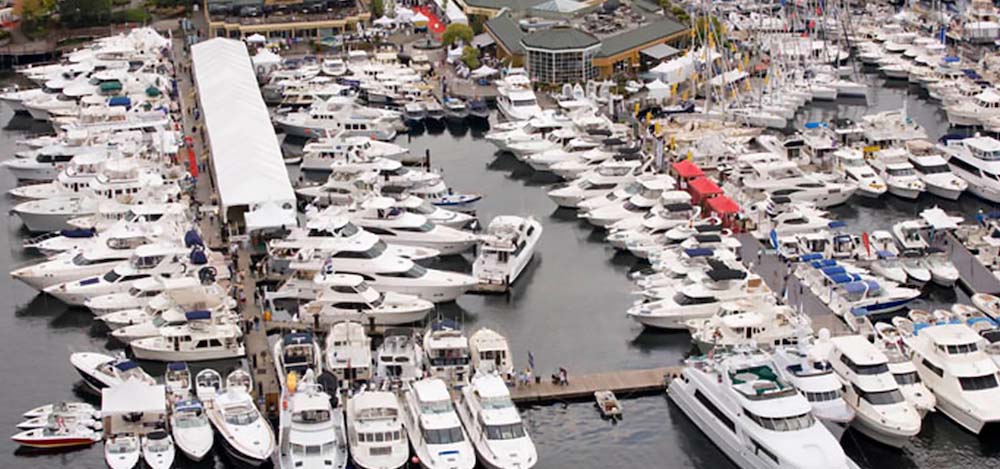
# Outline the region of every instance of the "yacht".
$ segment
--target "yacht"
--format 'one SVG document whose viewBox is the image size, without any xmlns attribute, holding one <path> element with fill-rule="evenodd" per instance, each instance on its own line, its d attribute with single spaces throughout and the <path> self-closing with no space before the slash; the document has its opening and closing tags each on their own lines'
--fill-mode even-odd
<svg viewBox="0 0 1000 469">
<path fill-rule="evenodd" d="M 497 89 L 497 106 L 503 116 L 509 120 L 516 121 L 526 120 L 541 114 L 542 110 L 539 106 L 530 81 L 526 74 L 522 72 L 512 71 L 504 79 L 499 81 Z"/>
<path fill-rule="evenodd" d="M 389 244 L 372 233 L 360 228 L 344 216 L 337 216 L 340 212 L 328 211 L 321 217 L 313 216 L 306 223 L 304 229 L 293 228 L 284 239 L 275 239 L 268 244 L 268 251 L 273 265 L 280 270 L 286 266 L 291 259 L 300 260 L 305 258 L 299 255 L 312 250 L 327 252 L 335 252 L 345 250 L 360 252 L 365 254 L 345 255 L 341 258 L 376 259 L 381 256 L 417 260 L 429 259 L 438 256 L 439 252 L 433 249 Z"/>
<path fill-rule="evenodd" d="M 194 311 L 185 313 L 186 323 L 178 325 L 170 325 L 160 328 L 158 336 L 143 338 L 131 341 L 129 345 L 136 358 L 155 361 L 201 361 L 237 358 L 245 355 L 242 331 L 239 326 L 226 319 L 213 319 L 211 311 Z"/>
<path fill-rule="evenodd" d="M 420 161 L 413 158 L 407 148 L 388 142 L 384 142 L 361 136 L 348 136 L 342 132 L 334 136 L 319 138 L 318 140 L 307 143 L 303 148 L 303 159 L 301 167 L 303 170 L 322 171 L 330 171 L 333 163 L 337 161 L 351 161 L 357 159 L 368 160 L 382 158 L 404 163 L 414 163 Z"/>
<path fill-rule="evenodd" d="M 785 196 L 794 201 L 810 202 L 818 208 L 825 208 L 840 205 L 847 201 L 858 189 L 856 184 L 830 182 L 817 175 L 803 173 L 796 163 L 789 161 L 774 161 L 772 162 L 750 163 L 750 174 L 742 178 L 741 185 L 744 193 L 751 196 L 755 194 L 762 196 Z"/>
<path fill-rule="evenodd" d="M 70 354 L 70 362 L 82 377 L 85 384 L 95 391 L 100 392 L 104 388 L 115 386 L 131 379 L 138 380 L 152 385 L 156 381 L 136 363 L 123 357 L 115 357 L 98 353 L 82 352 Z"/>
<path fill-rule="evenodd" d="M 498 285 L 509 289 L 532 259 L 535 248 L 542 233 L 542 225 L 532 217 L 525 218 L 514 216 L 496 216 L 489 224 L 485 233 L 481 238 L 483 242 L 472 267 L 473 276 L 477 278 L 480 284 Z"/>
<path fill-rule="evenodd" d="M 657 204 L 662 193 L 675 187 L 676 183 L 671 176 L 664 175 L 659 175 L 650 179 L 642 179 L 638 181 L 640 185 L 639 191 L 624 201 L 611 203 L 591 210 L 582 210 L 577 216 L 586 220 L 597 227 L 607 227 L 618 221 L 628 218 L 640 218 L 653 207 Z"/>
<path fill-rule="evenodd" d="M 963 39 L 972 43 L 993 43 L 1000 38 L 1000 13 L 990 0 L 971 0 L 958 20 L 960 33 Z"/>
<path fill-rule="evenodd" d="M 445 113 L 445 119 L 451 122 L 463 122 L 469 115 L 469 108 L 465 101 L 459 98 L 451 97 L 446 97 L 443 102 L 443 105 Z"/>
<path fill-rule="evenodd" d="M 121 310 L 141 308 L 152 298 L 164 291 L 165 285 L 163 279 L 156 277 L 148 277 L 138 281 L 126 292 L 97 296 L 86 300 L 84 304 L 95 316 L 99 316 Z M 189 281 L 198 282 L 192 278 L 182 278 Z"/>
<path fill-rule="evenodd" d="M 393 207 L 414 214 L 424 216 L 429 221 L 437 225 L 457 229 L 463 229 L 476 224 L 476 216 L 437 206 L 426 200 L 410 194 L 404 190 L 386 190 L 391 188 L 383 188 L 382 195 L 390 197 L 395 201 Z"/>
<path fill-rule="evenodd" d="M 748 298 L 762 297 L 771 293 L 761 279 L 755 275 L 751 276 L 744 271 L 738 271 L 720 262 L 706 272 L 685 274 L 686 280 L 672 280 L 673 285 L 658 290 L 656 299 L 636 302 L 626 313 L 627 317 L 649 328 L 687 330 L 689 321 L 707 319 L 717 314 L 725 302 Z"/>
<path fill-rule="evenodd" d="M 862 151 L 851 148 L 842 148 L 833 153 L 834 157 L 837 162 L 835 173 L 841 176 L 845 181 L 857 184 L 857 194 L 865 197 L 874 198 L 879 197 L 887 191 L 886 183 L 871 167 L 864 158 Z"/>
<path fill-rule="evenodd" d="M 733 462 L 744 468 L 812 467 L 837 468 L 854 468 L 858 466 L 845 455 L 836 438 L 821 425 L 813 415 L 811 403 L 780 376 L 775 364 L 764 355 L 754 353 L 712 358 L 689 359 L 680 375 L 670 379 L 667 390 L 668 396 Z"/>
<path fill-rule="evenodd" d="M 291 332 L 283 336 L 274 344 L 273 349 L 276 370 L 283 389 L 288 389 L 292 386 L 288 378 L 293 374 L 300 378 L 310 369 L 317 375 L 321 374 L 323 370 L 322 350 L 311 332 Z"/>
<path fill-rule="evenodd" d="M 234 459 L 252 467 L 259 467 L 270 461 L 275 448 L 275 437 L 271 426 L 258 410 L 247 386 L 243 383 L 239 383 L 232 374 L 227 379 L 226 389 L 213 397 L 212 404 L 207 410 L 209 419 L 215 429 L 221 436 L 227 453 Z M 233 373 L 242 373 L 248 382 L 249 377 L 241 369 Z"/>
<path fill-rule="evenodd" d="M 906 199 L 915 199 L 926 190 L 926 185 L 914 167 L 907 159 L 908 152 L 904 149 L 894 147 L 876 151 L 870 161 L 872 166 L 885 180 L 890 194 Z"/>
<path fill-rule="evenodd" d="M 473 373 L 496 374 L 503 376 L 512 376 L 514 372 L 514 366 L 508 342 L 504 336 L 489 328 L 480 328 L 469 339 L 469 347 Z"/>
<path fill-rule="evenodd" d="M 973 97 L 944 105 L 949 123 L 953 126 L 982 126 L 991 119 L 1000 116 L 1000 90 L 989 86 Z"/>
<path fill-rule="evenodd" d="M 809 317 L 795 312 L 791 307 L 784 305 L 775 305 L 768 299 L 746 299 L 722 304 L 717 313 L 709 318 L 689 320 L 688 325 L 694 342 L 704 352 L 717 349 L 726 350 L 752 344 L 768 349 L 785 344 L 794 344 L 800 338 L 812 335 L 812 329 Z"/>
<path fill-rule="evenodd" d="M 347 439 L 350 445 L 351 458 L 355 466 L 361 469 L 398 469 L 408 464 L 409 444 L 400 413 L 400 402 L 393 392 L 364 390 L 348 397 L 346 407 Z"/>
<path fill-rule="evenodd" d="M 575 208 L 582 202 L 589 199 L 607 196 L 620 187 L 630 184 L 635 180 L 634 171 L 636 167 L 630 166 L 614 166 L 599 167 L 595 170 L 586 172 L 570 182 L 549 191 L 547 196 L 560 207 Z"/>
<path fill-rule="evenodd" d="M 283 397 L 288 407 L 283 406 L 279 419 L 281 428 L 279 445 L 278 466 L 282 468 L 295 469 L 299 468 L 308 469 L 344 469 L 348 462 L 348 448 L 343 411 L 339 406 L 335 407 L 332 403 L 338 400 L 330 395 L 317 383 L 314 371 L 310 368 Z"/>
<path fill-rule="evenodd" d="M 423 360 L 424 352 L 414 335 L 407 330 L 395 329 L 388 329 L 383 340 L 376 351 L 374 357 L 376 369 L 375 373 L 380 381 L 388 382 L 393 385 L 418 379 L 423 376 Z"/>
<path fill-rule="evenodd" d="M 939 410 L 968 431 L 978 434 L 988 425 L 1000 423 L 1000 409 L 995 404 L 1000 396 L 1000 388 L 997 381 L 998 372 L 997 365 L 983 349 L 987 342 L 968 325 L 959 323 L 932 325 L 915 329 L 912 335 L 905 337 L 905 342 L 912 354 L 912 360 L 922 381 L 935 395 Z"/>
<path fill-rule="evenodd" d="M 460 386 L 466 384 L 471 376 L 471 360 L 468 340 L 457 323 L 449 320 L 439 319 L 431 323 L 424 336 L 423 345 L 425 354 L 424 365 L 430 377 L 441 379 L 450 386 Z"/>
<path fill-rule="evenodd" d="M 348 136 L 370 137 L 383 141 L 390 141 L 395 138 L 400 117 L 398 113 L 360 106 L 354 103 L 353 98 L 335 96 L 324 102 L 315 103 L 306 110 L 286 113 L 275 118 L 275 123 L 288 135 L 306 138 L 313 138 L 341 132 Z"/>
<path fill-rule="evenodd" d="M 346 74 L 348 70 L 346 62 L 343 59 L 335 57 L 327 57 L 329 58 L 324 58 L 321 64 L 321 72 L 325 75 L 336 77 Z"/>
<path fill-rule="evenodd" d="M 921 430 L 921 416 L 913 404 L 906 400 L 888 366 L 888 358 L 874 345 L 860 335 L 831 337 L 830 363 L 834 371 L 844 384 L 844 398 L 855 411 L 855 418 L 851 426 L 876 441 L 892 447 L 899 448 L 903 446 Z"/>
<path fill-rule="evenodd" d="M 452 403 L 448 388 L 443 380 L 435 378 L 426 378 L 421 380 L 410 382 L 402 394 L 400 406 L 403 410 L 403 424 L 420 465 L 423 469 L 472 469 L 476 464 L 476 454 L 472 446 Z"/>
<path fill-rule="evenodd" d="M 341 380 L 348 383 L 365 382 L 372 380 L 372 365 L 371 340 L 366 333 L 363 325 L 356 322 L 345 321 L 334 323 L 326 337 L 324 369 Z"/>
<path fill-rule="evenodd" d="M 368 324 L 391 326 L 410 324 L 423 320 L 434 307 L 433 303 L 415 296 L 397 293 L 392 291 L 380 292 L 371 287 L 360 275 L 344 274 L 330 274 L 318 273 L 314 281 L 320 290 L 314 299 L 299 309 L 299 316 L 304 320 L 318 314 L 323 322 L 331 321 L 335 322 L 348 320 Z M 272 304 L 281 299 L 279 295 L 268 296 Z"/>
<path fill-rule="evenodd" d="M 476 451 L 479 460 L 485 467 L 493 469 L 520 468 L 527 469 L 533 467 L 537 462 L 537 452 L 534 444 L 527 432 L 516 407 L 511 399 L 507 386 L 498 374 L 478 374 L 472 378 L 469 385 L 462 388 L 457 404 L 458 415 Z"/>
<path fill-rule="evenodd" d="M 889 370 L 899 386 L 900 391 L 906 400 L 911 403 L 922 417 L 935 410 L 936 400 L 934 395 L 922 381 L 912 360 L 903 337 L 899 332 L 900 328 L 886 322 L 877 322 L 869 329 L 875 331 L 870 340 L 887 356 Z M 897 322 L 906 318 L 898 316 L 892 319 Z"/>
<path fill-rule="evenodd" d="M 926 188 L 926 191 L 934 195 L 950 200 L 957 200 L 962 193 L 969 187 L 968 183 L 954 174 L 950 169 L 947 162 L 929 141 L 913 140 L 906 143 L 909 154 L 909 161 L 917 171 Z"/>
<path fill-rule="evenodd" d="M 81 197 L 89 191 L 91 182 L 95 180 L 108 156 L 105 152 L 96 152 L 87 148 L 85 153 L 79 154 L 73 151 L 68 162 L 61 162 L 56 165 L 57 170 L 49 182 L 22 185 L 12 189 L 7 193 L 20 200 L 36 200 L 54 198 L 68 198 Z M 47 159 L 55 161 L 65 159 L 57 154 L 44 156 L 38 154 L 35 159 Z M 14 161 L 19 161 L 25 158 L 4 161 L 12 165 Z"/>
<path fill-rule="evenodd" d="M 480 242 L 479 237 L 471 233 L 444 226 L 438 226 L 424 216 L 397 208 L 393 199 L 386 197 L 373 197 L 357 204 L 348 210 L 345 215 L 362 228 L 377 235 L 387 242 L 404 245 L 434 249 L 442 255 L 452 255 L 459 254 L 476 246 Z"/>
<path fill-rule="evenodd" d="M 204 406 L 200 400 L 194 399 L 177 401 L 173 403 L 170 418 L 171 433 L 175 444 L 184 456 L 193 461 L 201 461 L 211 451 L 214 441 L 214 433 L 208 420 Z"/>
<path fill-rule="evenodd" d="M 809 402 L 814 415 L 839 441 L 855 416 L 855 412 L 843 398 L 843 385 L 834 373 L 829 362 L 829 333 L 825 329 L 820 331 L 820 339 L 811 344 L 801 343 L 796 346 L 784 346 L 776 348 L 773 358 L 778 368 L 779 375 L 783 377 L 794 386 Z"/>
<path fill-rule="evenodd" d="M 59 285 L 81 280 L 85 278 L 102 275 L 112 270 L 121 263 L 128 260 L 133 253 L 131 249 L 119 250 L 99 246 L 79 251 L 61 254 L 35 264 L 19 268 L 10 272 L 11 277 L 21 281 L 35 289 L 42 290 Z"/>
<path fill-rule="evenodd" d="M 1000 203 L 1000 141 L 989 137 L 970 137 L 972 138 L 946 140 L 939 148 L 945 153 L 948 164 L 954 172 L 968 183 L 968 192 L 994 203 Z"/>
<path fill-rule="evenodd" d="M 175 454 L 175 446 L 170 434 L 161 430 L 156 430 L 145 435 L 141 438 L 142 456 L 147 466 L 151 469 L 168 469 L 173 465 Z"/>
</svg>

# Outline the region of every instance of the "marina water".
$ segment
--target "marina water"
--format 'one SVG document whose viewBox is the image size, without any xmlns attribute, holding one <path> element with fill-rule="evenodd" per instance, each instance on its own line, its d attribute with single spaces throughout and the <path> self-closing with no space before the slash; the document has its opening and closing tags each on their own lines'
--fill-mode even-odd
<svg viewBox="0 0 1000 469">
<path fill-rule="evenodd" d="M 440 169 L 457 190 L 484 193 L 478 214 L 481 222 L 499 214 L 532 215 L 542 221 L 545 230 L 534 259 L 508 296 L 463 295 L 456 303 L 438 307 L 441 314 L 464 322 L 469 327 L 489 326 L 508 337 L 517 367 L 526 366 L 529 350 L 535 358 L 535 372 L 544 378 L 561 366 L 573 373 L 676 365 L 692 348 L 686 333 L 646 331 L 623 315 L 635 298 L 626 273 L 642 267 L 635 259 L 602 243 L 604 234 L 577 220 L 575 211 L 556 208 L 546 195 L 546 187 L 556 182 L 553 176 L 535 172 L 481 139 L 485 129 L 448 127 L 396 138 L 418 155 L 430 150 L 433 168 Z M 647 468 L 734 467 L 720 451 L 663 394 L 632 399 L 622 395 L 626 419 L 616 424 L 601 420 L 590 402 L 527 407 L 522 413 L 539 452 L 539 468 L 596 467 Z M 89 311 L 69 307 L 3 275 L 0 292 L 7 314 L 0 315 L 0 391 L 0 426 L 13 430 L 22 410 L 61 399 L 97 401 L 83 391 L 67 357 L 73 351 L 121 350 Z M 1000 461 L 1000 440 L 989 435 L 974 436 L 937 413 L 925 419 L 923 430 L 902 452 L 891 451 L 849 430 L 842 442 L 849 456 L 865 468 L 995 467 Z M 869 75 L 869 98 L 810 105 L 798 114 L 796 123 L 845 117 L 857 120 L 864 114 L 903 107 L 934 139 L 947 132 L 947 123 L 938 105 L 929 103 L 911 86 L 886 86 L 882 79 Z M 916 203 L 887 196 L 875 201 L 856 198 L 831 212 L 855 231 L 882 229 L 934 205 L 969 217 L 989 205 L 967 194 L 954 203 L 924 195 Z M 67 468 L 103 468 L 105 464 L 100 446 L 56 454 L 21 451 L 7 438 L 0 440 L 0 467 Z M 0 249 L 0 257 L 9 270 L 34 258 L 20 248 L 25 235 L 16 217 L 10 214 L 0 234 L 5 249 Z M 0 135 L 0 154 L 12 158 L 16 140 L 47 129 L 2 108 L 0 121 L 7 123 Z M 929 306 L 964 300 L 962 291 L 929 287 Z M 195 464 L 179 458 L 174 467 L 232 467 L 219 450 L 211 459 Z M 192 372 L 211 366 L 224 373 L 240 364 L 234 361 L 194 363 Z M 442 260 L 438 267 L 468 271 L 472 258 Z M 16 183 L 8 173 L 0 174 L 0 189 L 6 191 Z M 142 363 L 152 376 L 162 376 L 163 364 Z M 5 197 L 0 204 L 9 213 L 12 201 Z"/>
</svg>

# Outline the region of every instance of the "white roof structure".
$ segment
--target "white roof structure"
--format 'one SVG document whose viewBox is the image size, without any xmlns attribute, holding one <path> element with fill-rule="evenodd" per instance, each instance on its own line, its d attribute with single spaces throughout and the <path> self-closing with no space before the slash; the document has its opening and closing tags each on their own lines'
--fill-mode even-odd
<svg viewBox="0 0 1000 469">
<path fill-rule="evenodd" d="M 276 203 L 284 209 L 294 212 L 296 200 L 267 108 L 261 96 L 246 46 L 239 41 L 222 38 L 214 38 L 192 46 L 192 63 L 213 165 L 215 178 L 223 213 L 231 207 L 247 206 L 248 210 L 254 210 L 265 203 Z"/>
<path fill-rule="evenodd" d="M 647 97 L 651 99 L 662 99 L 670 96 L 671 85 L 665 83 L 658 78 L 657 79 L 645 85 L 645 86 L 648 91 Z"/>
<path fill-rule="evenodd" d="M 423 14 L 419 12 L 414 15 L 414 16 L 410 18 L 410 22 L 415 23 L 413 24 L 423 23 L 427 23 L 429 20 L 429 18 Z"/>
<path fill-rule="evenodd" d="M 483 78 L 495 75 L 500 71 L 487 65 L 483 65 L 476 69 L 471 72 L 471 76 L 478 78 Z"/>
<path fill-rule="evenodd" d="M 261 44 L 266 42 L 266 37 L 258 33 L 255 33 L 243 39 L 247 42 L 252 43 Z"/>
<path fill-rule="evenodd" d="M 150 385 L 137 380 L 128 380 L 120 384 L 102 390 L 102 402 L 101 411 L 104 416 L 116 414 L 141 413 L 166 413 L 166 406 L 165 389 L 164 385 Z"/>
<path fill-rule="evenodd" d="M 383 16 L 373 21 L 372 24 L 377 26 L 386 27 L 390 27 L 396 24 L 394 19 L 388 17 L 383 15 Z"/>
<path fill-rule="evenodd" d="M 944 210 L 936 206 L 932 208 L 923 210 L 920 214 L 921 218 L 930 226 L 936 230 L 945 230 L 956 229 L 963 220 L 962 217 L 948 215 Z"/>
<path fill-rule="evenodd" d="M 548 0 L 531 8 L 536 11 L 542 12 L 564 14 L 574 13 L 583 9 L 588 8 L 588 4 L 574 0 Z"/>
</svg>

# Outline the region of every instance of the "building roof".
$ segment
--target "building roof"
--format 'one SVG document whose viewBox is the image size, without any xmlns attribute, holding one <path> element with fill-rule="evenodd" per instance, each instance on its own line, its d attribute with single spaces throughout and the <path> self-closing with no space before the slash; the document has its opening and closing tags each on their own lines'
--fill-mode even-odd
<svg viewBox="0 0 1000 469">
<path fill-rule="evenodd" d="M 499 10 L 505 8 L 515 11 L 521 11 L 535 6 L 545 1 L 546 0 L 461 0 L 467 7 L 489 9 Z"/>
<path fill-rule="evenodd" d="M 588 4 L 575 0 L 548 0 L 531 8 L 536 11 L 549 13 L 570 14 L 577 12 L 584 9 L 588 8 Z"/>
<path fill-rule="evenodd" d="M 554 50 L 566 50 L 583 49 L 600 44 L 600 40 L 591 34 L 572 27 L 555 27 L 533 32 L 521 38 L 521 43 L 526 47 Z"/>
<path fill-rule="evenodd" d="M 524 50 L 520 40 L 526 35 L 513 18 L 509 12 L 505 12 L 487 21 L 485 25 L 490 32 L 505 49 L 512 54 L 523 54 Z"/>
<path fill-rule="evenodd" d="M 632 30 L 627 30 L 615 35 L 604 38 L 598 57 L 610 57 L 650 42 L 656 41 L 686 30 L 687 26 L 668 18 L 663 18 Z"/>
</svg>

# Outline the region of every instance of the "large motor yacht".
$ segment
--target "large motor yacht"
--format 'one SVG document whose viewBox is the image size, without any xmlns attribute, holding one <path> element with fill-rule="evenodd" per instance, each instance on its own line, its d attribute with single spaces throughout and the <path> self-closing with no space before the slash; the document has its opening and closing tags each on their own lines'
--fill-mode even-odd
<svg viewBox="0 0 1000 469">
<path fill-rule="evenodd" d="M 478 374 L 462 390 L 457 405 L 458 414 L 482 464 L 490 468 L 518 468 L 529 469 L 537 463 L 537 452 L 534 444 L 527 432 L 516 407 L 511 399 L 507 386 L 498 374 Z"/>
<path fill-rule="evenodd" d="M 405 466 L 408 460 L 409 452 L 408 438 L 400 414 L 400 402 L 393 392 L 364 390 L 348 398 L 346 406 L 347 431 L 351 457 L 355 465 L 362 469 L 396 469 Z"/>
<path fill-rule="evenodd" d="M 472 469 L 476 463 L 476 454 L 456 412 L 445 381 L 435 378 L 426 378 L 408 384 L 401 398 L 401 406 L 403 410 L 404 425 L 411 444 L 422 468 L 427 469 Z"/>
</svg>

